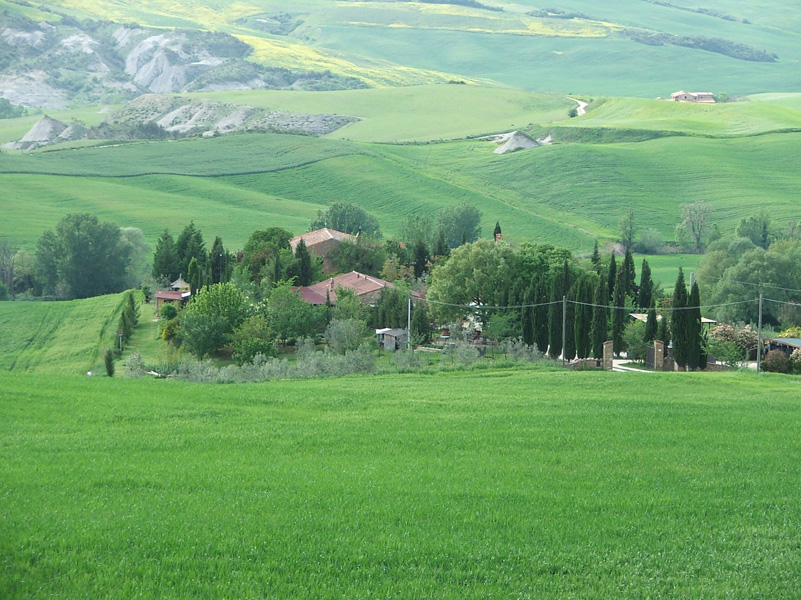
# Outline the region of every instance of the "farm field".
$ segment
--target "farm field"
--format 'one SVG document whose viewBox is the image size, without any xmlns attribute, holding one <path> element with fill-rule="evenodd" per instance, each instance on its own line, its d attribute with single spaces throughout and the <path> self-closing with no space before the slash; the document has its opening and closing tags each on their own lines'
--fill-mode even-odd
<svg viewBox="0 0 801 600">
<path fill-rule="evenodd" d="M 801 133 L 774 133 L 752 137 L 711 139 L 699 137 L 669 137 L 640 142 L 593 144 L 563 143 L 505 155 L 493 155 L 494 144 L 478 140 L 422 145 L 371 144 L 304 137 L 253 134 L 205 140 L 193 139 L 4 156 L 0 166 L 0 181 L 5 189 L 3 231 L 21 247 L 32 249 L 39 236 L 69 212 L 88 211 L 120 225 L 140 227 L 151 244 L 166 227 L 176 232 L 192 219 L 208 236 L 220 235 L 228 247 L 241 247 L 253 230 L 278 225 L 300 234 L 318 211 L 336 200 L 354 202 L 377 216 L 385 235 L 396 235 L 408 214 L 434 214 L 440 207 L 467 200 L 482 209 L 485 235 L 500 220 L 506 240 L 548 241 L 583 253 L 591 250 L 595 238 L 615 239 L 619 217 L 631 207 L 640 226 L 655 228 L 669 241 L 687 198 L 703 199 L 712 206 L 712 220 L 725 235 L 733 231 L 741 219 L 766 207 L 779 227 L 797 216 L 797 194 L 801 181 L 795 158 L 801 150 Z"/>
<path fill-rule="evenodd" d="M 61 302 L 0 302 L 0 329 L 3 333 L 0 337 L 0 371 L 75 374 L 97 369 L 102 363 L 102 349 L 115 345 L 118 319 L 123 298 L 122 293 L 80 300 Z"/>
<path fill-rule="evenodd" d="M 798 591 L 801 454 L 801 414 L 795 380 L 780 376 L 554 372 L 527 369 L 331 380 L 216 386 L 157 381 L 1 373 L 0 424 L 0 508 L 4 522 L 0 545 L 4 568 L 0 591 L 2 598 L 219 597 L 359 597 L 376 596 L 462 598 L 511 597 L 747 597 L 794 598 Z"/>
<path fill-rule="evenodd" d="M 690 274 L 697 269 L 698 265 L 703 257 L 701 254 L 676 254 L 654 255 L 646 255 L 634 254 L 634 259 L 638 281 L 640 276 L 643 259 L 647 260 L 651 271 L 651 275 L 654 282 L 662 285 L 666 294 L 670 295 L 674 287 L 678 274 L 679 266 L 684 270 L 686 280 L 689 280 Z"/>
<path fill-rule="evenodd" d="M 755 96 L 753 100 L 712 104 L 702 104 L 628 98 L 609 98 L 582 117 L 559 123 L 560 127 L 627 129 L 639 130 L 654 130 L 668 134 L 696 135 L 706 137 L 725 137 L 759 135 L 776 131 L 801 130 L 801 102 L 795 94 L 777 95 Z"/>
<path fill-rule="evenodd" d="M 356 116 L 364 119 L 331 133 L 325 137 L 366 142 L 388 142 L 439 141 L 516 130 L 533 124 L 544 124 L 565 119 L 576 103 L 562 95 L 535 93 L 498 87 L 484 87 L 472 85 L 427 85 L 403 87 L 324 92 L 307 92 L 283 91 L 218 92 L 186 95 L 189 97 L 304 113 L 330 113 Z"/>
</svg>

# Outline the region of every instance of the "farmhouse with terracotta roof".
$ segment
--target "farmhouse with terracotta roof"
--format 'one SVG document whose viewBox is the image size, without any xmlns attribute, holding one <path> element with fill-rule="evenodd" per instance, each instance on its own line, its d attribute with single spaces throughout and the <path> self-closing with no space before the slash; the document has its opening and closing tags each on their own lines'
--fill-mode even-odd
<svg viewBox="0 0 801 600">
<path fill-rule="evenodd" d="M 356 237 L 346 233 L 327 228 L 323 228 L 294 237 L 290 241 L 290 246 L 293 253 L 302 238 L 309 252 L 323 259 L 323 272 L 327 274 L 335 272 L 336 270 L 331 261 L 330 256 L 333 251 L 342 241 L 346 240 L 355 241 Z"/>
<path fill-rule="evenodd" d="M 332 304 L 336 304 L 336 290 L 340 288 L 351 289 L 362 304 L 374 304 L 378 299 L 383 289 L 395 287 L 392 283 L 379 278 L 353 271 L 351 272 L 333 277 L 309 286 L 298 288 L 299 293 L 304 300 L 312 304 L 324 304 L 328 297 Z M 412 291 L 412 296 L 416 298 L 421 296 L 417 293 Z"/>
</svg>

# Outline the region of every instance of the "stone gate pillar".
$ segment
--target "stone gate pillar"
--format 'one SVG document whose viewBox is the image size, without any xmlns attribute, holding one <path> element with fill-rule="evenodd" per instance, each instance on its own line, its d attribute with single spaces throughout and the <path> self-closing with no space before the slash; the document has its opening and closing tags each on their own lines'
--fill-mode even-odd
<svg viewBox="0 0 801 600">
<path fill-rule="evenodd" d="M 661 371 L 664 369 L 664 342 L 660 340 L 654 340 L 654 370 Z"/>
<path fill-rule="evenodd" d="M 609 371 L 613 370 L 613 360 L 614 354 L 612 341 L 605 341 L 603 347 L 603 369 Z"/>
</svg>

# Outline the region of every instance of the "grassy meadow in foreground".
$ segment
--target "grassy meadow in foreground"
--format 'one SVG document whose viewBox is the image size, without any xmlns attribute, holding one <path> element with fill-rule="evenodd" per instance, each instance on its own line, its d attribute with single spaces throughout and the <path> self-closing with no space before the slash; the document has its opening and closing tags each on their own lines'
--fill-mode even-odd
<svg viewBox="0 0 801 600">
<path fill-rule="evenodd" d="M 796 597 L 799 588 L 801 508 L 801 413 L 796 380 L 783 376 L 549 372 L 540 370 L 490 371 L 219 386 L 160 381 L 1 374 L 0 425 L 0 512 L 3 516 L 1 597 L 5 598 L 236 597 L 640 598 L 645 597 Z"/>
</svg>

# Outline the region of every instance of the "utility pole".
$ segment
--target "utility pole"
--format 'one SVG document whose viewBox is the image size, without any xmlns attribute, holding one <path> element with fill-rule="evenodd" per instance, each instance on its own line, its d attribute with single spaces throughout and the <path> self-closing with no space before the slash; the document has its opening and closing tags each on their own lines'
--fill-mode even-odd
<svg viewBox="0 0 801 600">
<path fill-rule="evenodd" d="M 563 304 L 562 327 L 562 362 L 564 367 L 565 362 L 566 352 L 566 295 L 563 295 Z"/>
<path fill-rule="evenodd" d="M 757 373 L 759 374 L 761 370 L 762 342 L 762 323 L 763 301 L 763 293 L 760 291 L 759 302 L 758 331 L 757 363 Z"/>
<path fill-rule="evenodd" d="M 411 319 L 411 292 L 408 297 L 407 316 L 407 347 L 413 351 L 411 340 L 411 325 L 410 327 Z"/>
</svg>

